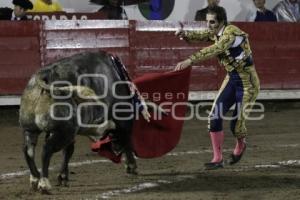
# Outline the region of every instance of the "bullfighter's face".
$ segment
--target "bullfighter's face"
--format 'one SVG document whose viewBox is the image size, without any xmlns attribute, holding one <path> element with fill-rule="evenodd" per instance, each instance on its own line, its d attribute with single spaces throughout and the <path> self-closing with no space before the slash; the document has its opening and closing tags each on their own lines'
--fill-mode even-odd
<svg viewBox="0 0 300 200">
<path fill-rule="evenodd" d="M 208 13 L 206 16 L 207 25 L 209 29 L 209 30 L 213 31 L 215 35 L 217 34 L 224 24 L 223 22 L 219 22 L 217 19 L 216 15 L 214 14 Z"/>
</svg>

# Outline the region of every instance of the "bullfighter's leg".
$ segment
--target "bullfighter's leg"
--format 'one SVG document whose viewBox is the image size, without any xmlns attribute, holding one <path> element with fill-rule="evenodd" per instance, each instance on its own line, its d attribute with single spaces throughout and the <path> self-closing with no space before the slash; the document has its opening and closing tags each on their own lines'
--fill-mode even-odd
<svg viewBox="0 0 300 200">
<path fill-rule="evenodd" d="M 224 141 L 223 120 L 227 112 L 229 111 L 230 107 L 234 104 L 235 100 L 235 89 L 231 79 L 228 74 L 223 82 L 221 87 L 215 100 L 209 117 L 209 131 L 212 149 L 213 149 L 213 159 L 209 162 L 204 164 L 205 169 L 209 170 L 223 168 L 223 145 Z"/>
<path fill-rule="evenodd" d="M 71 144 L 66 147 L 63 151 L 63 161 L 61 167 L 60 172 L 57 177 L 58 185 L 61 186 L 68 186 L 69 176 L 69 171 L 68 164 L 73 154 L 74 150 L 74 142 L 71 143 Z"/>
<path fill-rule="evenodd" d="M 34 132 L 24 131 L 24 141 L 23 152 L 28 166 L 30 170 L 30 183 L 31 187 L 33 190 L 37 190 L 40 174 L 36 166 L 35 159 L 35 148 L 37 144 L 38 137 L 40 133 L 38 132 Z"/>
<path fill-rule="evenodd" d="M 231 155 L 229 162 L 232 165 L 240 161 L 246 149 L 246 140 L 247 133 L 246 124 L 246 120 L 253 106 L 257 96 L 259 92 L 259 80 L 255 70 L 253 67 L 243 68 L 244 73 L 238 74 L 241 80 L 242 84 L 236 86 L 237 98 L 236 108 L 234 112 L 234 116 L 238 116 L 235 119 L 231 121 L 231 130 L 233 134 L 236 138 L 236 144 L 234 149 Z"/>
</svg>

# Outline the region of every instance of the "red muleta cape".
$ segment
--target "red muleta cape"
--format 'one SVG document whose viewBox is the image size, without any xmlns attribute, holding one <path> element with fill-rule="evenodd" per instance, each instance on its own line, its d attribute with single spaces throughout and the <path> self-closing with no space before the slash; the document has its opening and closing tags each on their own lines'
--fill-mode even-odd
<svg viewBox="0 0 300 200">
<path fill-rule="evenodd" d="M 133 127 L 132 138 L 131 138 L 133 149 L 137 157 L 142 158 L 153 158 L 162 156 L 171 151 L 179 142 L 184 121 L 183 118 L 186 112 L 186 104 L 188 100 L 188 96 L 190 77 L 191 67 L 188 68 L 183 70 L 161 73 L 149 73 L 139 77 L 133 81 L 137 86 L 142 96 L 147 100 L 147 99 L 160 106 L 166 111 L 167 115 L 160 115 L 163 117 L 160 118 L 156 116 L 157 112 L 151 112 L 150 109 L 151 118 L 150 122 L 145 121 L 141 115 L 138 120 L 135 120 Z M 117 155 L 112 151 L 110 138 L 104 138 L 104 139 L 91 144 L 92 151 L 96 152 L 100 155 L 110 159 L 111 160 L 116 163 L 121 163 L 121 155 Z"/>
</svg>

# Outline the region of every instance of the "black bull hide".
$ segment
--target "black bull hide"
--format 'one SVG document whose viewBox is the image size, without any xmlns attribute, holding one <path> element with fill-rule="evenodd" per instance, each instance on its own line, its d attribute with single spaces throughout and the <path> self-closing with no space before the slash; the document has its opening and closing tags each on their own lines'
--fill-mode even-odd
<svg viewBox="0 0 300 200">
<path fill-rule="evenodd" d="M 48 179 L 48 169 L 51 157 L 53 153 L 63 150 L 64 156 L 58 179 L 59 184 L 66 185 L 68 180 L 68 163 L 74 151 L 74 146 L 75 136 L 79 134 L 87 136 L 94 140 L 101 138 L 105 134 L 111 134 L 115 150 L 121 152 L 125 153 L 127 173 L 136 173 L 136 165 L 130 143 L 130 136 L 133 120 L 128 116 L 132 116 L 132 110 L 128 107 L 133 104 L 128 85 L 123 82 L 116 66 L 121 64 L 117 59 L 104 52 L 98 53 L 85 53 L 66 58 L 45 67 L 32 76 L 21 98 L 20 113 L 20 124 L 24 134 L 24 152 L 25 158 L 31 173 L 30 178 L 31 187 L 34 189 L 39 189 L 44 192 L 49 192 L 51 185 Z M 39 135 L 43 132 L 47 133 L 42 154 L 42 168 L 41 173 L 38 171 L 34 160 L 35 148 Z"/>
</svg>

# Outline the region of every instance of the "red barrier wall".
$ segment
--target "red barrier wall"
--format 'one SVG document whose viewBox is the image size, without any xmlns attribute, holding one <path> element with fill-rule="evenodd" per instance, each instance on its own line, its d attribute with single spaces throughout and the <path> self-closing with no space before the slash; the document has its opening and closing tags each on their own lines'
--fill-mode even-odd
<svg viewBox="0 0 300 200">
<path fill-rule="evenodd" d="M 189 44 L 174 37 L 174 31 L 181 26 L 176 22 L 148 21 L 122 21 L 100 20 L 58 20 L 56 21 L 0 22 L 0 95 L 21 94 L 31 74 L 39 67 L 60 59 L 80 52 L 105 50 L 119 56 L 128 67 L 131 75 L 135 77 L 148 72 L 159 72 L 172 70 L 178 61 L 182 60 L 197 50 L 209 44 L 205 43 Z M 300 24 L 292 23 L 235 23 L 250 35 L 250 41 L 253 52 L 255 64 L 261 80 L 262 89 L 300 89 Z M 224 69 L 218 65 L 216 58 L 196 65 L 193 70 L 190 89 L 194 91 L 208 91 L 217 90 L 224 76 Z M 186 22 L 183 27 L 188 30 L 194 30 L 204 26 L 199 22 Z"/>
<path fill-rule="evenodd" d="M 40 22 L 16 22 L 12 23 L 9 21 L 1 21 L 0 26 L 0 95 L 21 94 L 27 82 L 29 77 L 40 67 L 40 38 L 39 40 L 40 32 Z"/>
<path fill-rule="evenodd" d="M 267 89 L 300 89 L 300 23 L 265 23 L 236 23 L 239 27 L 247 32 L 250 36 L 250 41 L 254 56 L 256 66 L 261 79 L 262 88 Z"/>
<path fill-rule="evenodd" d="M 88 20 L 72 21 L 59 20 L 55 21 L 47 21 L 43 22 L 43 38 L 41 41 L 43 42 L 42 65 L 47 64 L 60 59 L 66 57 L 85 51 L 96 51 L 103 50 L 119 56 L 126 65 L 130 65 L 130 58 L 129 29 L 129 21 L 95 20 Z"/>
<path fill-rule="evenodd" d="M 134 53 L 136 62 L 134 71 L 136 76 L 149 72 L 153 72 L 173 70 L 177 63 L 185 59 L 194 52 L 203 47 L 210 44 L 204 42 L 200 43 L 190 44 L 175 37 L 174 32 L 180 27 L 179 23 L 173 22 L 151 21 L 137 21 L 135 25 L 134 38 L 130 45 L 135 51 Z M 219 78 L 219 72 L 218 63 L 212 59 L 194 66 L 191 81 L 190 89 L 195 91 L 202 90 L 216 90 L 218 87 L 218 82 L 214 80 Z M 198 22 L 191 22 L 189 23 L 184 23 L 184 29 L 188 29 L 199 28 L 199 26 L 204 26 L 205 24 Z"/>
</svg>

